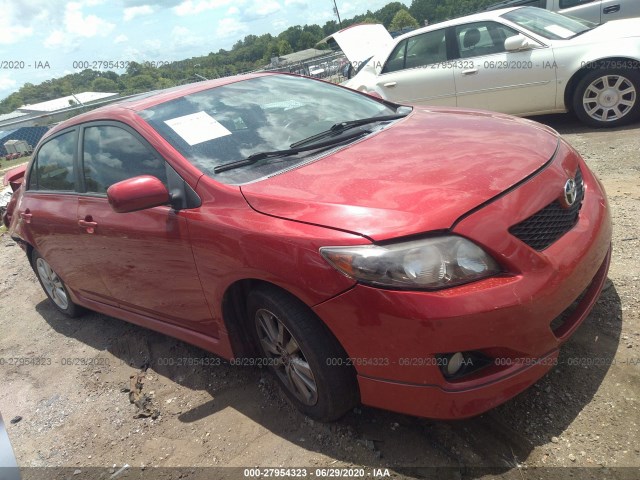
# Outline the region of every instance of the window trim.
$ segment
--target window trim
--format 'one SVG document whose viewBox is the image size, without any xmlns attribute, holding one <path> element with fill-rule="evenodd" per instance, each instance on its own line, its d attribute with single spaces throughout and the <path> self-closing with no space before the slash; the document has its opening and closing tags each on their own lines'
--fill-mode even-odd
<svg viewBox="0 0 640 480">
<path fill-rule="evenodd" d="M 439 62 L 407 68 L 407 52 L 408 44 L 410 40 L 423 35 L 426 35 L 442 31 L 444 35 L 446 58 L 445 62 L 454 60 L 451 56 L 451 47 L 449 37 L 449 29 L 452 27 L 444 27 L 435 29 L 426 32 L 416 33 L 403 39 L 392 49 L 384 63 L 379 76 L 404 71 L 414 70 L 420 68 L 426 68 Z M 388 72 L 384 71 L 392 55 L 396 50 L 396 48 L 400 42 L 404 42 L 403 67 L 399 69 Z"/>
<path fill-rule="evenodd" d="M 596 4 L 596 3 L 600 5 L 602 4 L 601 0 L 576 0 L 579 2 L 574 5 L 568 6 L 563 6 L 563 3 L 572 0 L 559 0 L 559 9 L 562 10 L 573 8 L 580 7 L 585 5 Z"/>
<path fill-rule="evenodd" d="M 404 44 L 403 53 L 403 67 L 399 69 L 391 71 L 385 71 L 386 68 L 389 62 L 391 57 L 396 50 L 398 44 L 395 45 L 389 54 L 382 67 L 380 75 L 384 75 L 401 71 L 405 70 L 406 60 L 406 52 L 409 38 L 413 37 L 409 37 L 404 39 L 399 42 Z"/>
<path fill-rule="evenodd" d="M 78 194 L 82 196 L 105 198 L 107 197 L 107 193 L 91 192 L 87 192 L 86 188 L 84 170 L 84 145 L 85 129 L 93 127 L 98 127 L 111 126 L 125 131 L 141 142 L 144 147 L 148 149 L 153 156 L 162 161 L 165 165 L 165 170 L 169 163 L 139 132 L 124 122 L 113 120 L 99 120 L 84 123 L 79 126 L 78 145 L 78 171 L 79 177 L 78 190 Z"/>
<path fill-rule="evenodd" d="M 34 153 L 33 158 L 26 175 L 26 187 L 25 192 L 33 192 L 51 194 L 69 195 L 78 193 L 79 180 L 78 163 L 78 143 L 79 127 L 75 125 L 64 129 L 45 139 L 45 141 L 39 145 Z M 37 175 L 33 178 L 38 162 L 38 158 L 42 148 L 53 140 L 69 133 L 75 134 L 73 156 L 72 161 L 73 175 L 75 178 L 75 190 L 62 190 L 40 189 Z M 36 184 L 35 189 L 32 184 L 32 180 L 35 180 Z"/>
<path fill-rule="evenodd" d="M 498 25 L 515 31 L 520 35 L 524 36 L 536 43 L 532 50 L 538 49 L 549 48 L 546 44 L 540 42 L 540 40 L 512 25 L 493 19 L 489 20 L 482 20 L 455 25 L 448 27 L 451 33 L 452 47 L 455 51 L 455 60 L 462 59 L 460 48 L 456 32 L 456 28 L 473 24 L 488 23 L 493 23 Z M 498 52 L 486 55 L 480 55 L 469 57 L 465 57 L 464 60 L 482 57 L 488 57 L 494 55 L 500 55 L 512 53 L 518 53 L 516 52 L 510 52 L 506 50 L 502 52 Z"/>
</svg>

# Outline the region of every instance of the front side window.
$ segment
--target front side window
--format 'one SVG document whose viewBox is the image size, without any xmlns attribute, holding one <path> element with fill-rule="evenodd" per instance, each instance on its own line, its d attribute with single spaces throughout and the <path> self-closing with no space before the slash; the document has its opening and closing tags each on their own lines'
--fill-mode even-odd
<svg viewBox="0 0 640 480">
<path fill-rule="evenodd" d="M 474 23 L 461 25 L 455 27 L 455 34 L 461 58 L 466 58 L 496 54 L 505 52 L 505 40 L 510 37 L 518 34 L 517 31 L 508 27 L 495 22 L 478 22 Z"/>
<path fill-rule="evenodd" d="M 91 126 L 84 129 L 83 154 L 83 165 L 85 186 L 86 192 L 104 194 L 111 185 L 120 181 L 140 175 L 151 175 L 157 177 L 166 184 L 166 169 L 164 160 L 160 158 L 131 133 L 121 128 L 113 126 Z"/>
<path fill-rule="evenodd" d="M 76 135 L 75 131 L 71 131 L 58 136 L 48 141 L 39 149 L 31 169 L 29 180 L 29 190 L 36 190 L 61 191 L 67 192 L 75 190 L 76 186 L 74 168 L 74 155 L 76 139 Z"/>
</svg>

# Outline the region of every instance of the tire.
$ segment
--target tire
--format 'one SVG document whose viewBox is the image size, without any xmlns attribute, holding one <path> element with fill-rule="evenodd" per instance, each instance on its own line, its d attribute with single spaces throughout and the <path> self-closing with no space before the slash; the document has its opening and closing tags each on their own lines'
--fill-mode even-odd
<svg viewBox="0 0 640 480">
<path fill-rule="evenodd" d="M 34 249 L 32 255 L 32 266 L 44 291 L 57 310 L 71 318 L 77 317 L 83 313 L 84 309 L 76 304 L 72 301 L 67 288 L 63 281 L 62 281 L 44 258 Z"/>
<path fill-rule="evenodd" d="M 629 69 L 599 69 L 589 72 L 577 85 L 573 98 L 573 108 L 577 116 L 583 123 L 597 128 L 621 126 L 632 122 L 640 116 L 640 72 Z"/>
<path fill-rule="evenodd" d="M 291 402 L 304 414 L 318 421 L 325 422 L 336 420 L 359 403 L 359 394 L 355 370 L 346 360 L 347 356 L 337 340 L 308 307 L 294 297 L 275 287 L 263 286 L 250 292 L 247 299 L 248 322 L 254 341 L 266 364 L 274 374 L 284 392 Z"/>
</svg>

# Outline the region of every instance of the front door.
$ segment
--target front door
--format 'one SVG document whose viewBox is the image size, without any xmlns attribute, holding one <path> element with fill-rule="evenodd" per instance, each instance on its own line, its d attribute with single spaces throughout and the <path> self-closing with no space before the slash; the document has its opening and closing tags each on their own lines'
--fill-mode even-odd
<svg viewBox="0 0 640 480">
<path fill-rule="evenodd" d="M 505 39 L 520 33 L 515 30 L 496 22 L 486 21 L 460 25 L 452 28 L 460 57 L 460 62 L 469 62 L 469 65 L 456 66 L 455 75 L 457 98 L 457 105 L 461 107 L 485 109 L 505 113 L 522 115 L 550 111 L 556 109 L 556 68 L 552 49 L 542 45 L 522 52 L 508 52 L 505 48 Z"/>
<path fill-rule="evenodd" d="M 161 206 L 136 212 L 117 213 L 112 210 L 106 197 L 107 187 L 119 181 L 141 175 L 153 175 L 167 184 L 167 163 L 139 135 L 128 127 L 112 122 L 108 124 L 93 124 L 83 128 L 81 161 L 85 194 L 80 196 L 78 206 L 78 221 L 84 224 L 85 259 L 96 267 L 106 287 L 103 295 L 118 302 L 121 308 L 216 336 L 216 332 L 197 272 L 189 238 L 186 220 L 169 206 Z"/>
</svg>

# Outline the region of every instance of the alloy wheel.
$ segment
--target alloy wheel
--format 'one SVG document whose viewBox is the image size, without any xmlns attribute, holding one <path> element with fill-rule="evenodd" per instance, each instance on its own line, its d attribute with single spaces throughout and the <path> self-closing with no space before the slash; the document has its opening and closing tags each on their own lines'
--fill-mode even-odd
<svg viewBox="0 0 640 480">
<path fill-rule="evenodd" d="M 36 267 L 41 281 L 45 289 L 49 296 L 58 307 L 63 310 L 67 309 L 69 305 L 68 297 L 63 283 L 47 262 L 42 258 L 37 258 L 36 263 Z"/>
<path fill-rule="evenodd" d="M 606 75 L 597 78 L 587 86 L 584 92 L 582 101 L 584 110 L 589 117 L 599 122 L 612 122 L 621 119 L 632 111 L 637 101 L 637 92 L 633 83 L 627 78 L 621 75 Z"/>
<path fill-rule="evenodd" d="M 275 372 L 290 392 L 300 401 L 306 405 L 315 405 L 318 399 L 317 385 L 311 368 L 298 342 L 291 333 L 275 314 L 266 309 L 258 309 L 255 314 L 255 321 L 261 348 L 270 361 L 270 365 L 274 368 Z"/>
</svg>

